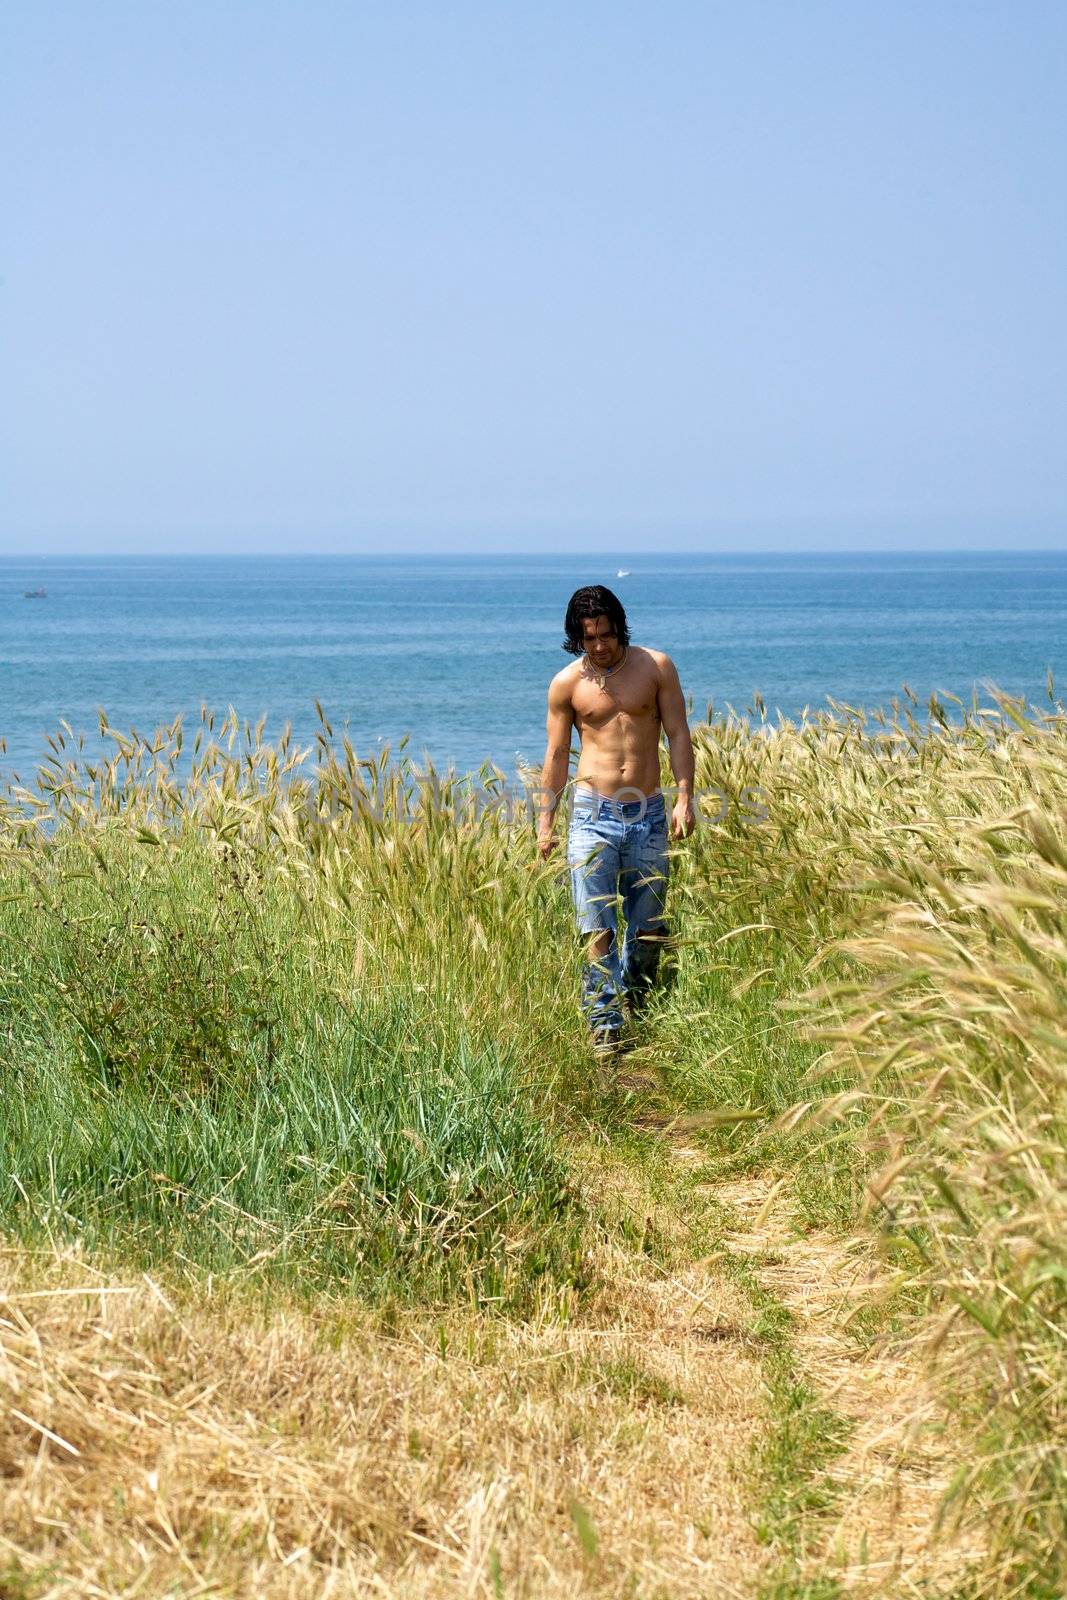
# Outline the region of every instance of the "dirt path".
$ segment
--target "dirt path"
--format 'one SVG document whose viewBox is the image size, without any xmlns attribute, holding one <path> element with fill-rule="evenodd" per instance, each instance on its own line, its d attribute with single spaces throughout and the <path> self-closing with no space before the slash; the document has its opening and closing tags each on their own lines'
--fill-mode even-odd
<svg viewBox="0 0 1067 1600">
<path fill-rule="evenodd" d="M 799 1235 L 769 1177 L 718 1186 L 717 1195 L 736 1217 L 736 1230 L 726 1235 L 727 1248 L 752 1262 L 760 1285 L 772 1292 L 794 1317 L 793 1349 L 804 1377 L 850 1425 L 846 1445 L 829 1470 L 838 1494 L 831 1513 L 825 1518 L 809 1566 L 833 1575 L 851 1596 L 928 1596 L 946 1584 L 955 1587 L 965 1567 L 981 1555 L 981 1544 L 974 1534 L 938 1525 L 939 1514 L 961 1447 L 915 1351 L 886 1339 L 866 1345 L 849 1330 L 857 1312 L 885 1287 L 868 1241 L 815 1232 Z"/>
</svg>

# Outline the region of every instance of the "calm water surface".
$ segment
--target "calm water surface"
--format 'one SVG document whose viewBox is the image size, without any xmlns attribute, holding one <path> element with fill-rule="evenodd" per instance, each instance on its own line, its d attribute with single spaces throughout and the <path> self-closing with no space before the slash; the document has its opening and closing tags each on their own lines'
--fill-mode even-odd
<svg viewBox="0 0 1067 1600">
<path fill-rule="evenodd" d="M 864 706 L 887 705 L 906 681 L 921 698 L 941 688 L 968 698 L 984 680 L 1043 702 L 1046 670 L 1067 670 L 1067 553 L 959 556 L 627 556 L 628 577 L 598 557 L 284 558 L 56 558 L 0 560 L 0 734 L 8 745 L 0 769 L 28 776 L 61 718 L 94 735 L 101 706 L 114 726 L 147 730 L 205 702 L 223 711 L 231 704 L 253 721 L 266 712 L 270 733 L 290 720 L 299 738 L 313 735 L 316 697 L 363 754 L 410 733 L 412 749 L 467 771 L 487 757 L 512 772 L 518 756 L 539 765 L 543 753 L 545 689 L 562 664 L 562 617 L 569 594 L 581 583 L 606 582 L 624 600 L 635 640 L 672 653 L 697 717 L 709 706 L 747 708 L 755 691 L 789 716 L 833 698 Z M 24 590 L 45 586 L 47 599 L 27 600 Z"/>
</svg>

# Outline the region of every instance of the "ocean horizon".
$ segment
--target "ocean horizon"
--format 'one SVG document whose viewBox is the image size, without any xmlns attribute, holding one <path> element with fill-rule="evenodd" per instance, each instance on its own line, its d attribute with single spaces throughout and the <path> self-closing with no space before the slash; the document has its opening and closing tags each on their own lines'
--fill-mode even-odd
<svg viewBox="0 0 1067 1600">
<path fill-rule="evenodd" d="M 547 681 L 569 659 L 561 649 L 563 610 L 574 587 L 599 581 L 615 589 L 627 610 L 634 642 L 667 650 L 675 659 L 695 720 L 730 707 L 746 712 L 760 695 L 771 719 L 824 708 L 830 699 L 866 709 L 887 708 L 909 688 L 922 704 L 935 692 L 969 700 L 992 686 L 1047 706 L 1046 678 L 1067 669 L 1067 551 L 958 553 L 635 554 L 387 556 L 17 556 L 0 558 L 0 772 L 26 781 L 49 752 L 46 739 L 64 720 L 97 751 L 99 710 L 113 727 L 147 733 L 179 714 L 196 718 L 202 703 L 255 722 L 265 715 L 268 739 L 290 722 L 298 743 L 315 738 L 319 700 L 338 735 L 345 732 L 361 756 L 408 738 L 408 752 L 466 772 L 489 760 L 512 775 L 519 763 L 541 765 Z"/>
</svg>

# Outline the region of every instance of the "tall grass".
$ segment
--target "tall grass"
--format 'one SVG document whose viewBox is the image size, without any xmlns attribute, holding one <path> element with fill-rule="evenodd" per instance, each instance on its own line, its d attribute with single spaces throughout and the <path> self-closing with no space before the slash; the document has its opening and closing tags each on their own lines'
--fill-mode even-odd
<svg viewBox="0 0 1067 1600">
<path fill-rule="evenodd" d="M 117 734 L 114 759 L 90 766 L 61 738 L 35 789 L 11 795 L 0 823 L 0 1014 L 3 1020 L 0 1217 L 26 1237 L 78 1236 L 113 1253 L 235 1271 L 253 1280 L 281 1274 L 310 1288 L 355 1284 L 365 1293 L 403 1297 L 458 1293 L 516 1306 L 582 1280 L 582 1220 L 554 1128 L 556 1079 L 575 1061 L 575 1007 L 558 1005 L 559 955 L 572 946 L 559 884 L 533 867 L 530 844 L 499 818 L 471 816 L 469 788 L 384 757 L 361 765 L 349 749 L 269 747 L 230 716 L 215 737 L 206 717 L 190 763 L 179 723 L 148 740 Z"/>
</svg>

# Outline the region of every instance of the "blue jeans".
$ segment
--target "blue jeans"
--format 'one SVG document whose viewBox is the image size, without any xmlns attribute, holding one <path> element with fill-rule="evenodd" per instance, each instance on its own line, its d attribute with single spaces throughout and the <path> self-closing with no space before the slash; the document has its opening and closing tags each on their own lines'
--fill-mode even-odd
<svg viewBox="0 0 1067 1600">
<path fill-rule="evenodd" d="M 607 931 L 612 935 L 608 952 L 599 959 L 585 962 L 582 983 L 582 1006 L 590 1025 L 597 1033 L 621 1029 L 623 996 L 638 1008 L 655 982 L 661 946 L 668 933 L 664 917 L 668 872 L 667 810 L 663 794 L 621 803 L 584 788 L 575 791 L 568 841 L 568 861 L 579 931 L 586 935 Z M 618 949 L 618 903 L 620 899 L 626 926 L 621 958 Z"/>
</svg>

